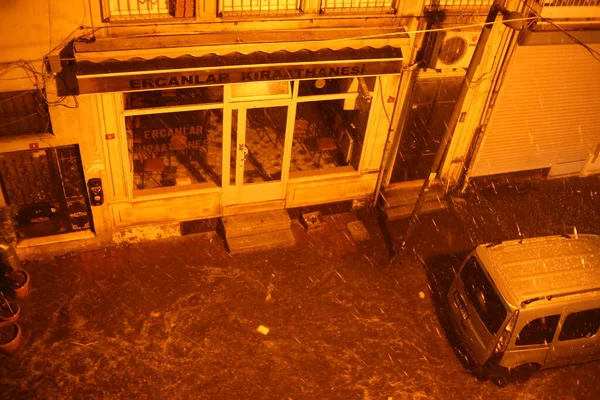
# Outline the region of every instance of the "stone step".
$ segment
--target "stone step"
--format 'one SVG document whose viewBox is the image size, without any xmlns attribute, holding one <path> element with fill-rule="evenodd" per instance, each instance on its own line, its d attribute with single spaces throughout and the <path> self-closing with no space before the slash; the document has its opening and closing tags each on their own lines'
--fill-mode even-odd
<svg viewBox="0 0 600 400">
<path fill-rule="evenodd" d="M 295 239 L 291 229 L 280 230 L 274 231 L 242 236 L 230 237 L 226 238 L 228 250 L 232 254 L 237 254 L 258 251 L 272 250 L 278 248 L 286 248 L 295 246 Z"/>
<path fill-rule="evenodd" d="M 390 208 L 413 204 L 417 201 L 420 191 L 420 187 L 417 191 L 413 190 L 412 191 L 406 190 L 403 191 L 395 190 L 391 192 L 385 191 L 381 196 L 383 202 L 382 206 L 385 208 Z M 436 201 L 444 198 L 445 194 L 443 187 L 431 187 L 426 196 L 426 201 Z"/>
<path fill-rule="evenodd" d="M 223 226 L 226 239 L 237 237 L 260 234 L 268 232 L 290 229 L 291 225 L 291 221 L 288 213 L 284 210 L 274 210 L 258 213 L 240 214 L 222 217 L 221 219 Z"/>
<path fill-rule="evenodd" d="M 405 205 L 384 209 L 386 215 L 388 220 L 394 220 L 406 218 L 410 217 L 413 211 L 414 203 L 409 205 Z M 444 200 L 439 201 L 437 200 L 426 201 L 423 205 L 419 213 L 421 215 L 436 211 L 447 208 L 448 206 L 447 202 Z"/>
</svg>

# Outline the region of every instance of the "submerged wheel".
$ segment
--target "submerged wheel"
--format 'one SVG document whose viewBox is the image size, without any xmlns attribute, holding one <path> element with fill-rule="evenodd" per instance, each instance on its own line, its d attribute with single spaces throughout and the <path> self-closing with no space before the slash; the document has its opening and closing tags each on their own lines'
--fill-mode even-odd
<svg viewBox="0 0 600 400">
<path fill-rule="evenodd" d="M 520 382 L 524 382 L 528 380 L 534 373 L 538 371 L 540 365 L 536 364 L 528 363 L 530 364 L 524 364 L 516 368 L 511 371 L 511 376 L 514 377 L 515 381 Z"/>
<path fill-rule="evenodd" d="M 509 382 L 517 382 L 521 383 L 527 381 L 535 372 L 539 370 L 540 366 L 537 364 L 528 363 L 530 364 L 524 364 L 512 369 L 510 373 L 496 377 L 492 378 L 492 382 L 499 387 L 503 387 L 507 386 Z"/>
<path fill-rule="evenodd" d="M 490 380 L 498 387 L 504 387 L 508 385 L 508 376 L 504 375 L 496 377 L 495 377 Z"/>
</svg>

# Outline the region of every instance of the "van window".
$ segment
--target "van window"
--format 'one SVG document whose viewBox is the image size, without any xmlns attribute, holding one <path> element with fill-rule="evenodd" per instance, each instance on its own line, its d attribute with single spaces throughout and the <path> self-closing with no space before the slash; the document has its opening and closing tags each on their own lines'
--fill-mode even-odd
<svg viewBox="0 0 600 400">
<path fill-rule="evenodd" d="M 471 257 L 466 263 L 461 272 L 461 277 L 467 297 L 487 329 L 491 334 L 495 335 L 505 319 L 508 312 L 505 307 L 488 278 L 481 268 L 476 258 Z"/>
<path fill-rule="evenodd" d="M 559 341 L 563 341 L 583 338 L 595 335 L 600 327 L 600 309 L 592 309 L 569 314 L 566 318 L 559 336 Z"/>
<path fill-rule="evenodd" d="M 531 345 L 546 344 L 552 341 L 556 330 L 560 315 L 552 315 L 535 319 L 529 322 L 521 331 L 517 337 L 515 344 L 519 346 L 526 345 Z"/>
</svg>

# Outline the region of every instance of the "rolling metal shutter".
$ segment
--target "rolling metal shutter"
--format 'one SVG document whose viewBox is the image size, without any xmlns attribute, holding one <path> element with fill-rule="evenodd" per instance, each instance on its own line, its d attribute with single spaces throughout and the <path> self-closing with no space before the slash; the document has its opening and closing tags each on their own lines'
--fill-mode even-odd
<svg viewBox="0 0 600 400">
<path fill-rule="evenodd" d="M 521 46 L 517 49 L 500 92 L 486 131 L 474 160 L 470 175 L 472 177 L 543 168 L 550 168 L 550 175 L 577 173 L 581 171 L 600 138 L 600 63 L 582 46 L 574 44 L 563 45 Z M 600 51 L 600 43 L 588 44 L 593 49 Z"/>
</svg>

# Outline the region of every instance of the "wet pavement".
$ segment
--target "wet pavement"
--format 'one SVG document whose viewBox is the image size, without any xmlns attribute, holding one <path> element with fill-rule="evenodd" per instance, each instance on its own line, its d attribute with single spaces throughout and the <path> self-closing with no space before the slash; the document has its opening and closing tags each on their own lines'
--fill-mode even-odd
<svg viewBox="0 0 600 400">
<path fill-rule="evenodd" d="M 388 251 L 373 214 L 366 212 L 327 215 L 325 229 L 308 233 L 294 222 L 297 248 L 233 256 L 225 253 L 222 240 L 214 234 L 198 234 L 165 240 L 71 254 L 25 264 L 32 277 L 34 290 L 21 304 L 22 347 L 16 355 L 0 358 L 0 399 L 235 399 L 476 399 L 499 398 L 534 399 L 596 399 L 599 394 L 600 361 L 541 372 L 528 381 L 501 388 L 477 380 L 467 372 L 452 347 L 445 328 L 442 298 L 461 255 L 479 243 L 558 233 L 600 233 L 600 181 L 595 177 L 535 182 L 497 182 L 473 188 L 453 201 L 449 209 L 422 217 L 415 235 L 393 266 L 387 266 Z M 371 241 L 354 244 L 345 226 L 357 218 L 363 219 L 371 234 Z M 402 234 L 405 222 L 395 220 L 389 227 L 395 238 Z M 261 325 L 270 329 L 266 335 L 256 331 Z"/>
</svg>

